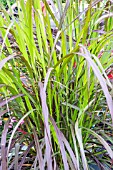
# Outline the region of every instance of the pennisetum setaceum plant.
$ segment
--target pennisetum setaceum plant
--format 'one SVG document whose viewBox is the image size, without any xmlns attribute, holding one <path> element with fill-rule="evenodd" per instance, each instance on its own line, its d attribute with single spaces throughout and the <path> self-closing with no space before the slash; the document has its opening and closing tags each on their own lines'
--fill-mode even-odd
<svg viewBox="0 0 113 170">
<path fill-rule="evenodd" d="M 67 0 L 63 2 L 60 0 L 39 1 L 31 0 L 23 1 L 25 0 L 17 0 L 15 5 L 16 9 L 16 15 L 14 10 L 7 1 L 9 9 L 7 10 L 2 6 L 0 9 L 0 88 L 0 117 L 1 123 L 0 127 L 1 145 L 1 169 L 4 170 L 38 169 L 43 170 L 47 169 L 50 170 L 70 170 L 68 169 L 77 170 L 101 169 L 111 170 L 113 161 L 113 138 L 112 134 L 113 126 L 113 103 L 112 99 L 113 93 L 113 86 L 107 74 L 108 70 L 112 71 L 113 56 L 112 51 L 113 33 L 112 22 L 113 18 L 112 7 L 112 1 L 102 1 L 98 0 L 92 1 L 80 0 Z"/>
</svg>

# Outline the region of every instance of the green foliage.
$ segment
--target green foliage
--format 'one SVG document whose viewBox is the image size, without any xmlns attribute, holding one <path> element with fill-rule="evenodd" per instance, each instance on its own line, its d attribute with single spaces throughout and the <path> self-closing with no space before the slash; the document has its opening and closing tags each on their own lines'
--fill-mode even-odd
<svg viewBox="0 0 113 170">
<path fill-rule="evenodd" d="M 3 7 L 7 7 L 7 0 L 0 0 L 0 4 L 1 3 L 5 6 Z M 11 0 L 9 1 L 11 6 L 12 5 L 15 3 L 15 0 Z"/>
<path fill-rule="evenodd" d="M 0 45 L 0 98 L 1 96 L 0 104 L 1 108 L 0 116 L 3 120 L 7 113 L 8 120 L 4 125 L 4 129 L 1 138 L 1 146 L 4 146 L 4 138 L 7 139 L 8 145 L 7 155 L 9 167 L 17 167 L 21 169 L 26 157 L 30 158 L 27 163 L 32 164 L 34 169 L 52 169 L 52 165 L 58 164 L 56 169 L 74 169 L 83 170 L 90 169 L 94 166 L 111 169 L 111 163 L 113 156 L 112 146 L 113 142 L 111 133 L 113 129 L 112 124 L 113 120 L 112 95 L 113 87 L 107 76 L 106 70 L 112 65 L 113 57 L 111 53 L 112 49 L 112 40 L 113 42 L 111 19 L 105 17 L 106 25 L 103 32 L 100 24 L 100 20 L 106 7 L 106 0 L 102 3 L 97 1 L 90 4 L 83 14 L 80 14 L 79 7 L 81 4 L 84 11 L 86 1 L 66 1 L 66 5 L 57 0 L 53 7 L 59 12 L 59 16 L 53 12 L 45 0 L 46 14 L 41 8 L 40 1 L 36 1 L 28 0 L 25 5 L 23 0 L 19 0 L 18 16 L 14 16 L 12 10 L 8 13 L 3 10 L 4 17 L 0 16 L 0 28 L 1 36 L 3 41 Z M 16 118 L 17 123 L 13 125 L 12 132 L 8 127 L 13 117 Z M 4 157 L 4 147 L 2 147 L 1 158 L 7 165 L 7 161 Z M 19 159 L 17 154 L 13 154 L 14 148 L 16 153 L 20 152 Z M 23 150 L 23 144 L 27 149 Z M 12 135 L 7 138 L 8 133 Z M 2 166 L 4 166 L 4 162 L 2 162 Z"/>
</svg>

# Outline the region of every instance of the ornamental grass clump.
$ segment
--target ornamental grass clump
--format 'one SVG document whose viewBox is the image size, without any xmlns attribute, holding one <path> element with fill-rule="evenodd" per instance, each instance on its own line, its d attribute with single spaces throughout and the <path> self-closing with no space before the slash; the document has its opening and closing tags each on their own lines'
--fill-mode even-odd
<svg viewBox="0 0 113 170">
<path fill-rule="evenodd" d="M 8 0 L 9 8 L 7 12 L 2 6 L 0 18 L 0 118 L 1 140 L 1 170 L 13 169 L 16 170 L 27 169 L 54 170 L 63 169 L 67 170 L 72 169 L 72 170 L 104 169 L 111 170 L 113 167 L 113 140 L 112 136 L 113 124 L 113 86 L 111 78 L 113 58 L 112 51 L 113 32 L 112 23 L 112 1 L 86 1 L 68 0 L 64 2 L 58 0 L 54 1 L 50 0 L 37 1 L 31 0 L 24 1 L 24 0 L 17 1 L 14 6 L 18 9 L 16 15 Z"/>
</svg>

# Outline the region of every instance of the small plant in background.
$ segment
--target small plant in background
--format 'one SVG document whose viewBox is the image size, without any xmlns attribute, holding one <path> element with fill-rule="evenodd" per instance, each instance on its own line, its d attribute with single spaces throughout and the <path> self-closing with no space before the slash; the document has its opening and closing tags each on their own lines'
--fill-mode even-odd
<svg viewBox="0 0 113 170">
<path fill-rule="evenodd" d="M 74 1 L 74 0 L 62 2 L 58 0 L 54 1 L 38 1 L 28 0 L 25 2 L 21 0 L 17 2 L 18 12 L 15 17 L 14 9 L 10 8 L 7 12 L 3 7 L 1 11 L 4 14 L 0 16 L 0 105 L 1 109 L 0 114 L 1 142 L 1 169 L 5 170 L 9 169 L 38 169 L 42 170 L 46 169 L 51 170 L 63 169 L 67 170 L 71 169 L 73 170 L 103 169 L 112 170 L 113 154 L 112 146 L 113 144 L 112 130 L 113 116 L 113 104 L 112 95 L 113 87 L 111 82 L 113 57 L 112 53 L 112 16 L 105 13 L 112 10 L 112 1 Z"/>
</svg>

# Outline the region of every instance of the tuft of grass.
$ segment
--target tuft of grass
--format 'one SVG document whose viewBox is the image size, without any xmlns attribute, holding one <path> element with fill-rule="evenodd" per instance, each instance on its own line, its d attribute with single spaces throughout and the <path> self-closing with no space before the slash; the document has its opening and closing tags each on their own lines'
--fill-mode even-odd
<svg viewBox="0 0 113 170">
<path fill-rule="evenodd" d="M 105 11 L 112 11 L 110 4 L 105 1 L 88 1 L 68 0 L 64 3 L 58 0 L 51 1 L 51 5 L 45 0 L 41 3 L 38 1 L 28 0 L 25 4 L 23 0 L 17 1 L 18 12 L 15 17 L 14 11 L 10 6 L 7 12 L 3 7 L 0 16 L 0 105 L 0 120 L 2 120 L 1 145 L 1 158 L 2 156 L 1 169 L 22 169 L 25 165 L 31 169 L 64 169 L 66 170 L 71 169 L 86 170 L 94 167 L 111 169 L 113 160 L 112 135 L 113 107 L 112 94 L 113 88 L 106 71 L 111 68 L 113 60 L 112 51 L 112 44 L 113 38 L 112 34 L 111 15 L 106 17 Z"/>
</svg>

